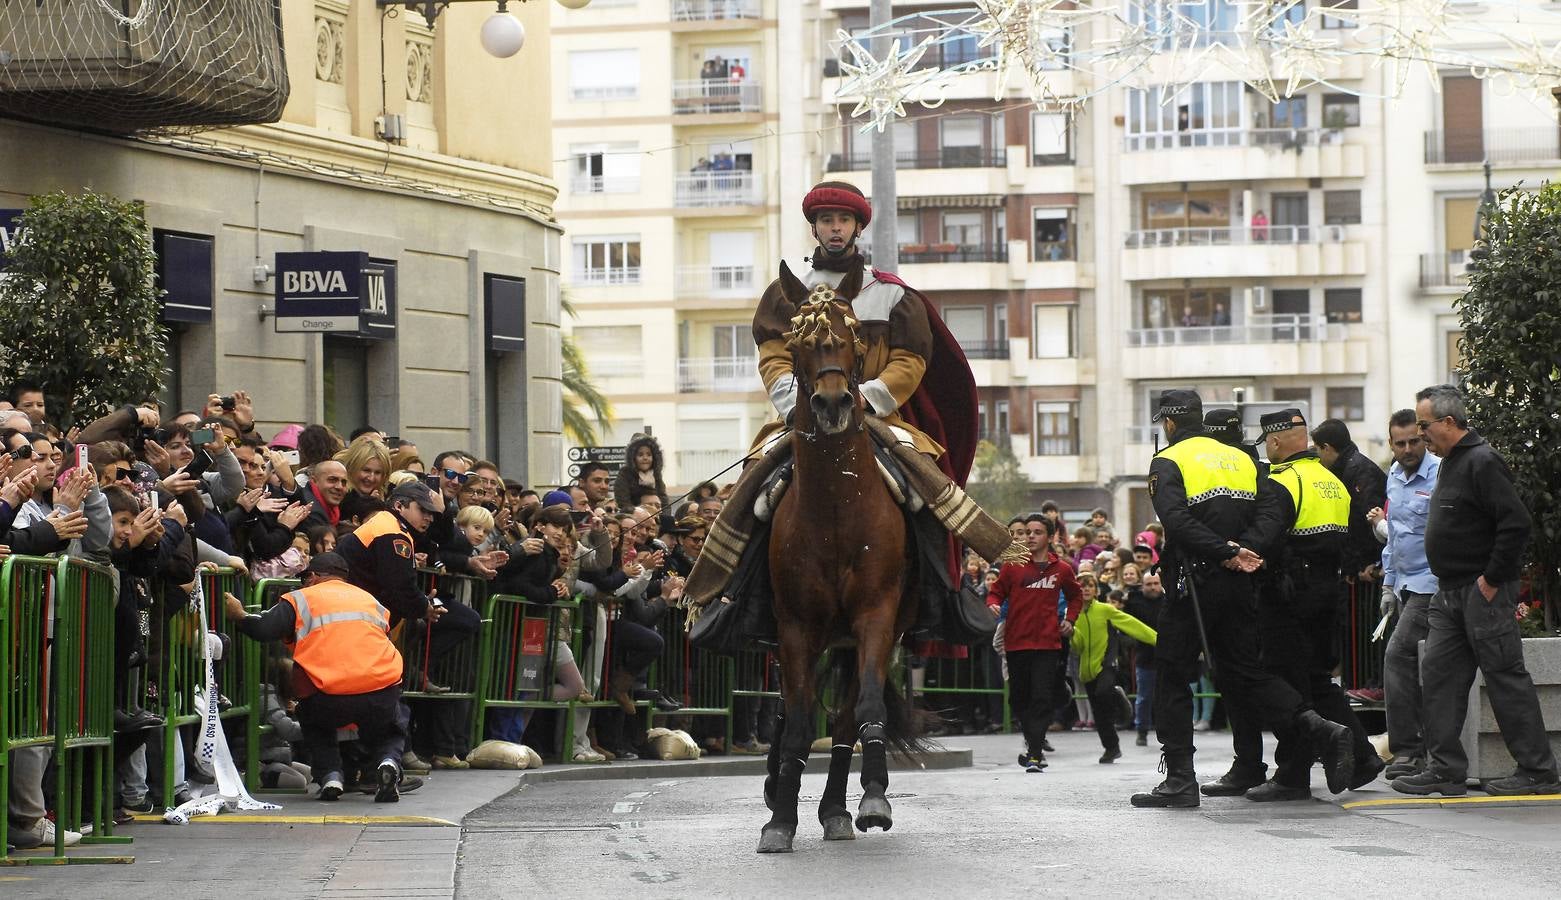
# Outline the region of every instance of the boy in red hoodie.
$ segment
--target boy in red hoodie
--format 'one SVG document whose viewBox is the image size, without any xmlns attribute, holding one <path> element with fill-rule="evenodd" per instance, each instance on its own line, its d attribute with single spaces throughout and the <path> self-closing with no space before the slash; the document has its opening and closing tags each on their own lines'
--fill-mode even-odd
<svg viewBox="0 0 1561 900">
<path fill-rule="evenodd" d="M 1029 563 L 1004 565 L 989 593 L 988 603 L 1000 603 L 999 629 L 994 645 L 1005 654 L 1009 672 L 1011 704 L 1019 717 L 1027 748 L 1019 757 L 1027 772 L 1039 773 L 1046 765 L 1041 749 L 1056 703 L 1051 695 L 1057 669 L 1082 607 L 1082 593 L 1071 567 L 1050 550 L 1053 523 L 1037 514 L 1026 519 L 1025 541 L 1032 553 Z M 1066 612 L 1059 615 L 1059 597 L 1066 598 Z"/>
</svg>

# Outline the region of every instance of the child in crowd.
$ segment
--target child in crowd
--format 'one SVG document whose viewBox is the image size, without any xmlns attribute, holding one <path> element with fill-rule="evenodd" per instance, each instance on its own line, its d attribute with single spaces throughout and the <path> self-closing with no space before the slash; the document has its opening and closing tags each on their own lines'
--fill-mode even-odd
<svg viewBox="0 0 1561 900">
<path fill-rule="evenodd" d="M 1116 726 L 1117 710 L 1129 707 L 1125 691 L 1120 685 L 1117 663 L 1120 653 L 1117 631 L 1149 645 L 1156 644 L 1156 632 L 1121 609 L 1125 598 L 1121 591 L 1113 591 L 1108 603 L 1097 602 L 1095 578 L 1080 575 L 1080 584 L 1083 591 L 1083 610 L 1078 617 L 1071 639 L 1071 646 L 1079 661 L 1078 676 L 1092 707 L 1095 727 L 1104 751 L 1099 760 L 1102 764 L 1110 764 L 1122 756 Z"/>
</svg>

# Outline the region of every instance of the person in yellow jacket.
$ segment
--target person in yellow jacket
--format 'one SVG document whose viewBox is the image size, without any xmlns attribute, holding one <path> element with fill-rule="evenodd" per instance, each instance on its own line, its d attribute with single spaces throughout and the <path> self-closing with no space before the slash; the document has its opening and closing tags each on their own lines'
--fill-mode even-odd
<svg viewBox="0 0 1561 900">
<path fill-rule="evenodd" d="M 321 800 L 335 801 L 343 791 L 342 759 L 337 744 L 337 730 L 355 723 L 360 741 L 378 763 L 376 802 L 395 802 L 399 799 L 400 765 L 407 733 L 407 723 L 401 702 L 402 658 L 388 635 L 390 614 L 371 594 L 347 582 L 348 562 L 335 552 L 315 555 L 302 575 L 303 587 L 284 595 L 264 614 L 248 614 L 239 598 L 225 594 L 226 612 L 242 634 L 256 641 L 283 641 L 292 646 L 297 715 Z"/>
<path fill-rule="evenodd" d="M 1078 578 L 1083 594 L 1083 609 L 1074 625 L 1070 647 L 1079 660 L 1079 680 L 1085 690 L 1093 711 L 1095 726 L 1103 747 L 1099 763 L 1108 764 L 1122 757 L 1116 719 L 1118 709 L 1130 708 L 1124 689 L 1120 685 L 1116 662 L 1119 655 L 1115 632 L 1121 632 L 1145 644 L 1154 645 L 1157 639 L 1155 630 L 1111 603 L 1098 601 L 1098 584 L 1093 574 L 1083 573 Z"/>
</svg>

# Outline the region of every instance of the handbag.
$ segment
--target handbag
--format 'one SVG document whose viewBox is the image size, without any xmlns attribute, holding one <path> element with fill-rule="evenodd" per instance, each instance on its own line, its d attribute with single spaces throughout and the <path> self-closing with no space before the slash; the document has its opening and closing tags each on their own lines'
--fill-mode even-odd
<svg viewBox="0 0 1561 900">
<path fill-rule="evenodd" d="M 945 640 L 951 643 L 971 645 L 989 645 L 996 631 L 997 619 L 990 611 L 983 596 L 972 588 L 966 588 L 946 593 L 945 612 L 942 618 L 942 629 Z"/>
</svg>

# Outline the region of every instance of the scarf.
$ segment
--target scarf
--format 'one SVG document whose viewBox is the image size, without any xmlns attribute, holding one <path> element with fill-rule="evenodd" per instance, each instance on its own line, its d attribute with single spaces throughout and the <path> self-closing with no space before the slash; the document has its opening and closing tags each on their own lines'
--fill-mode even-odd
<svg viewBox="0 0 1561 900">
<path fill-rule="evenodd" d="M 853 243 L 850 248 L 849 252 L 838 257 L 831 257 L 821 247 L 816 247 L 811 259 L 811 263 L 814 269 L 835 272 L 848 272 L 863 265 L 863 261 L 859 251 Z"/>
<path fill-rule="evenodd" d="M 328 523 L 334 528 L 338 524 L 341 514 L 339 506 L 332 506 L 326 501 L 316 485 L 311 482 L 309 486 L 311 492 L 320 505 L 326 511 Z"/>
</svg>

